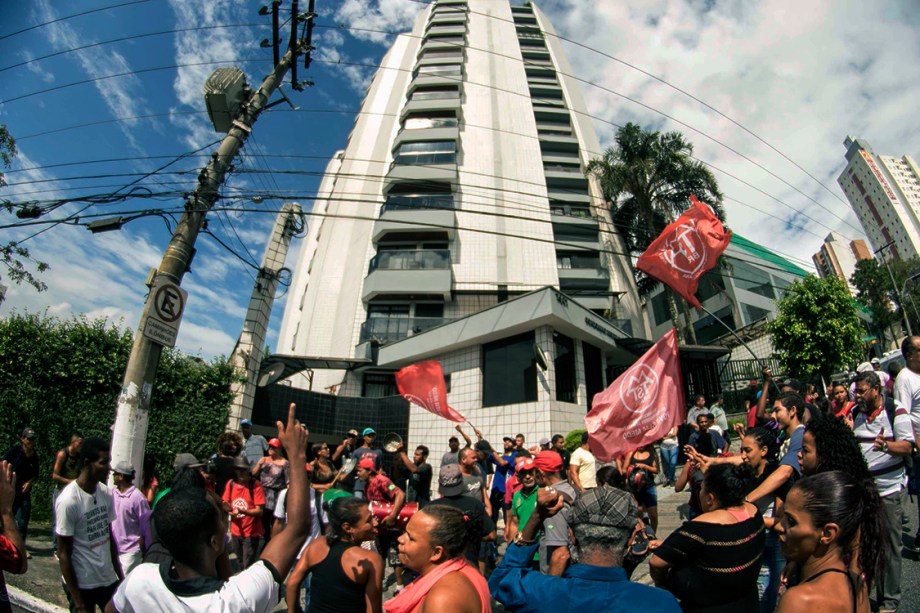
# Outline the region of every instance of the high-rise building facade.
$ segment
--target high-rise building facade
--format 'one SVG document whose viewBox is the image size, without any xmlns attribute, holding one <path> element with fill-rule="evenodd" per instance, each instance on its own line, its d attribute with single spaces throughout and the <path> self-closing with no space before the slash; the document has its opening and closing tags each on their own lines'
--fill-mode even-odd
<svg viewBox="0 0 920 613">
<path fill-rule="evenodd" d="M 315 370 L 310 377 L 294 376 L 292 385 L 352 396 L 384 396 L 396 393 L 393 374 L 401 366 L 437 358 L 448 377 L 449 403 L 484 430 L 541 437 L 580 426 L 591 397 L 606 386 L 608 368 L 633 362 L 636 357 L 616 342 L 630 337 L 649 338 L 623 242 L 614 234 L 596 181 L 585 175 L 586 164 L 602 152 L 584 103 L 550 23 L 536 7 L 492 0 L 440 0 L 423 9 L 410 33 L 398 36 L 373 78 L 345 148 L 329 162 L 293 278 L 279 337 L 277 353 L 353 361 L 349 370 Z M 447 438 L 453 425 L 414 406 L 410 414 L 410 444 Z"/>
<path fill-rule="evenodd" d="M 837 233 L 831 232 L 825 239 L 819 251 L 811 257 L 819 276 L 823 278 L 833 276 L 837 277 L 847 283 L 852 295 L 856 295 L 856 289 L 849 283 L 859 261 L 872 259 L 872 252 L 862 239 L 848 241 Z"/>
<path fill-rule="evenodd" d="M 874 251 L 893 243 L 883 257 L 893 256 L 908 259 L 920 255 L 920 169 L 912 158 L 906 155 L 900 158 L 875 154 L 867 141 L 849 136 L 845 139 L 847 166 L 838 178 L 838 182 L 851 204 Z"/>
</svg>

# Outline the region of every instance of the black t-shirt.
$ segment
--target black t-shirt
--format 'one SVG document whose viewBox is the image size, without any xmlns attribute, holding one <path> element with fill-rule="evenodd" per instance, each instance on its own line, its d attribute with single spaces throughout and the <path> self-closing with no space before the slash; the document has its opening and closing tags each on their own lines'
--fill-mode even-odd
<svg viewBox="0 0 920 613">
<path fill-rule="evenodd" d="M 431 485 L 433 474 L 431 465 L 426 462 L 417 467 L 416 473 L 411 473 L 408 478 L 407 497 L 407 502 L 415 502 L 424 503 L 430 501 L 431 497 Z"/>
<path fill-rule="evenodd" d="M 215 480 L 215 491 L 219 496 L 222 495 L 226 487 L 226 483 L 230 481 L 234 478 L 235 474 L 234 462 L 236 458 L 230 457 L 218 456 L 211 459 L 213 466 L 212 473 Z"/>
<path fill-rule="evenodd" d="M 22 494 L 22 489 L 25 484 L 38 476 L 39 472 L 39 463 L 37 454 L 34 450 L 31 457 L 27 456 L 21 444 L 17 444 L 9 449 L 4 455 L 3 459 L 11 464 L 11 467 L 16 476 L 16 493 L 14 503 L 27 496 Z"/>
<path fill-rule="evenodd" d="M 560 456 L 562 460 L 562 468 L 565 474 L 568 470 L 571 458 L 571 455 L 569 451 L 563 448 L 562 450 L 556 449 L 552 449 L 557 452 Z"/>
<path fill-rule="evenodd" d="M 495 530 L 495 525 L 490 516 L 486 514 L 486 510 L 483 502 L 465 495 L 449 497 L 443 497 L 429 503 L 429 506 L 436 505 L 445 505 L 458 509 L 473 522 L 473 532 L 480 535 L 480 540 L 469 544 L 465 554 L 468 561 L 475 566 L 478 562 L 479 546 L 482 538 Z"/>
</svg>

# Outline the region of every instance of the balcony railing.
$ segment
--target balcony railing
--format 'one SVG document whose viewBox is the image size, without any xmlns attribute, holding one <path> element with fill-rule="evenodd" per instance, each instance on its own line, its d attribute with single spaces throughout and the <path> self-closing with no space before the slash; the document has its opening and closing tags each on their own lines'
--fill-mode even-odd
<svg viewBox="0 0 920 613">
<path fill-rule="evenodd" d="M 416 250 L 397 250 L 380 252 L 370 260 L 368 273 L 378 270 L 444 270 L 450 268 L 450 249 L 418 249 Z"/>
<path fill-rule="evenodd" d="M 551 205 L 551 211 L 553 215 L 555 215 L 588 219 L 596 219 L 596 217 L 592 215 L 589 208 L 585 207 L 576 207 Z"/>
<path fill-rule="evenodd" d="M 360 342 L 373 340 L 383 343 L 400 341 L 410 336 L 438 326 L 451 320 L 444 318 L 438 318 L 378 317 L 370 317 L 361 325 Z"/>
<path fill-rule="evenodd" d="M 389 196 L 381 209 L 381 214 L 390 211 L 419 210 L 429 209 L 444 210 L 454 210 L 454 199 L 453 194 L 420 194 L 418 195 L 411 195 Z"/>
</svg>

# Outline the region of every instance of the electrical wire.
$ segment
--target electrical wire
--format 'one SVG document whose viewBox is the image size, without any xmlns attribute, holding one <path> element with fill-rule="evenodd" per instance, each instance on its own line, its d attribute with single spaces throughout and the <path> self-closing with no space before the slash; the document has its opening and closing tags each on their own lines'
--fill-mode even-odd
<svg viewBox="0 0 920 613">
<path fill-rule="evenodd" d="M 45 22 L 33 25 L 26 28 L 3 35 L 0 35 L 0 40 L 4 40 L 16 35 L 55 23 L 98 12 L 109 11 L 114 9 L 132 5 L 145 3 L 151 0 L 136 0 L 119 4 L 90 10 L 58 18 Z"/>
</svg>

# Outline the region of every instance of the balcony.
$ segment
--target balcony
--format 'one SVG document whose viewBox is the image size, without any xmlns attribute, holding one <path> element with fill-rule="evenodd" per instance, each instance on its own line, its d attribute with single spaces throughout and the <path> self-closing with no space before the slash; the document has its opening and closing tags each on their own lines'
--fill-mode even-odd
<svg viewBox="0 0 920 613">
<path fill-rule="evenodd" d="M 376 341 L 382 344 L 399 341 L 413 335 L 441 325 L 452 320 L 445 318 L 431 318 L 387 317 L 370 317 L 361 326 L 359 342 Z"/>
<path fill-rule="evenodd" d="M 560 284 L 560 290 L 567 292 L 571 290 L 601 290 L 609 288 L 610 279 L 608 270 L 602 266 L 597 255 L 581 254 L 577 252 L 563 253 L 557 252 L 557 268 Z"/>
<path fill-rule="evenodd" d="M 446 234 L 449 240 L 455 236 L 457 223 L 454 211 L 454 200 L 452 194 L 422 194 L 420 195 L 408 195 L 390 196 L 381 208 L 379 217 L 374 226 L 373 241 L 375 242 L 388 233 L 401 232 L 415 232 L 435 231 Z"/>
<path fill-rule="evenodd" d="M 599 227 L 598 221 L 591 213 L 587 206 L 583 207 L 555 204 L 551 203 L 551 222 L 554 228 L 554 232 L 567 236 L 576 234 L 586 236 L 591 234 L 594 241 L 597 241 L 597 235 Z"/>
<path fill-rule="evenodd" d="M 417 249 L 405 250 L 381 251 L 370 260 L 367 278 L 365 278 L 362 299 L 368 301 L 382 294 L 415 295 L 421 294 L 432 295 L 439 295 L 446 300 L 451 297 L 452 273 L 450 266 L 450 251 L 446 249 Z"/>
</svg>

